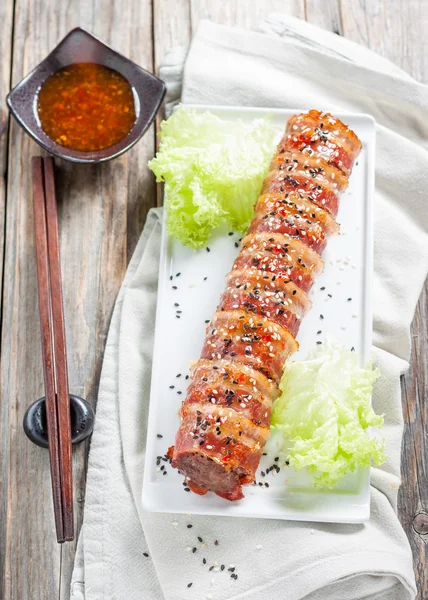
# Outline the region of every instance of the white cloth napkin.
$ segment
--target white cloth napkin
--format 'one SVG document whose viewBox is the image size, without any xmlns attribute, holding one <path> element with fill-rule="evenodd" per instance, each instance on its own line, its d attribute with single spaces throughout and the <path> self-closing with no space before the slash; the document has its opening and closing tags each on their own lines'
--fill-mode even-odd
<svg viewBox="0 0 428 600">
<path fill-rule="evenodd" d="M 373 401 L 377 411 L 384 413 L 388 460 L 383 467 L 372 471 L 371 520 L 363 525 L 317 524 L 146 513 L 141 507 L 141 495 L 160 242 L 160 209 L 151 211 L 120 291 L 109 332 L 100 385 L 96 424 L 90 451 L 84 523 L 79 542 L 71 586 L 71 600 L 257 600 L 267 598 L 271 600 L 409 600 L 416 595 L 410 547 L 395 514 L 397 491 L 399 484 L 402 423 L 400 377 L 408 365 L 410 346 L 409 327 L 428 268 L 428 213 L 425 200 L 428 178 L 428 89 L 384 59 L 344 39 L 297 20 L 274 14 L 264 24 L 260 33 L 201 22 L 183 67 L 184 51 L 174 51 L 167 57 L 161 74 L 168 84 L 170 105 L 182 94 L 182 101 L 190 103 L 245 105 L 368 112 L 377 119 L 377 139 L 375 216 L 374 353 L 383 374 L 375 388 Z M 226 571 L 207 571 L 213 563 L 236 566 L 237 581 Z M 194 547 L 198 535 L 207 545 L 195 553 L 185 549 Z"/>
</svg>

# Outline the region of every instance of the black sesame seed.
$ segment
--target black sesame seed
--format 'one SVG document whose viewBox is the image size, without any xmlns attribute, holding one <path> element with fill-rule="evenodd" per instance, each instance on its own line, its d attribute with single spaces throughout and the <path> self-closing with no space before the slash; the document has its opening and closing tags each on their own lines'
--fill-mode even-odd
<svg viewBox="0 0 428 600">
<path fill-rule="evenodd" d="M 232 572 L 233 573 L 234 572 L 236 567 L 231 567 L 227 569 L 229 570 L 228 571 Z"/>
<path fill-rule="evenodd" d="M 149 554 L 147 552 L 143 552 L 143 556 L 148 557 L 149 557 Z"/>
<path fill-rule="evenodd" d="M 189 375 L 186 375 L 185 378 L 187 381 L 189 379 Z"/>
<path fill-rule="evenodd" d="M 189 492 L 190 492 L 190 488 L 186 487 L 185 486 L 184 491 Z"/>
<path fill-rule="evenodd" d="M 189 527 L 189 529 L 193 527 L 193 525 L 192 524 L 188 524 L 187 527 L 188 529 Z"/>
<path fill-rule="evenodd" d="M 177 378 L 181 377 L 181 373 L 179 373 L 176 375 L 176 379 Z"/>
<path fill-rule="evenodd" d="M 352 299 L 351 297 L 347 299 L 348 302 L 353 300 Z"/>
<path fill-rule="evenodd" d="M 234 244 L 237 249 L 239 246 L 239 245 L 236 241 L 235 244 Z"/>
<path fill-rule="evenodd" d="M 179 306 L 179 303 L 174 303 L 174 306 L 177 307 Z"/>
<path fill-rule="evenodd" d="M 176 277 L 179 277 L 181 274 L 181 272 L 178 272 L 176 275 Z"/>
<path fill-rule="evenodd" d="M 321 287 L 320 290 L 323 291 L 325 290 L 325 287 Z"/>
<path fill-rule="evenodd" d="M 228 235 L 231 236 L 233 235 L 233 232 L 229 232 Z"/>
<path fill-rule="evenodd" d="M 321 313 L 320 315 L 320 319 L 324 319 L 324 317 Z"/>
<path fill-rule="evenodd" d="M 322 332 L 320 329 L 317 333 L 317 335 L 320 335 Z"/>
<path fill-rule="evenodd" d="M 202 563 L 203 561 L 204 566 L 205 565 L 207 561 L 206 562 L 206 558 L 203 558 Z"/>
<path fill-rule="evenodd" d="M 177 391 L 177 394 L 180 395 L 182 394 L 182 391 Z"/>
<path fill-rule="evenodd" d="M 177 286 L 172 286 L 172 289 L 177 290 L 178 289 Z"/>
<path fill-rule="evenodd" d="M 170 389 L 174 389 L 175 386 L 174 385 L 170 385 L 169 387 Z"/>
<path fill-rule="evenodd" d="M 207 279 L 207 277 L 204 277 L 204 281 L 208 280 Z"/>
<path fill-rule="evenodd" d="M 218 540 L 215 540 L 214 543 L 214 545 L 218 546 L 219 544 Z"/>
<path fill-rule="evenodd" d="M 195 547 L 193 548 L 192 549 L 192 553 L 195 553 L 197 550 L 197 548 Z"/>
<path fill-rule="evenodd" d="M 355 348 L 353 347 L 352 346 L 351 351 L 355 351 Z"/>
<path fill-rule="evenodd" d="M 265 482 L 265 487 L 269 488 L 269 483 L 267 482 Z"/>
<path fill-rule="evenodd" d="M 161 434 L 157 434 L 157 438 L 163 438 L 163 435 Z"/>
<path fill-rule="evenodd" d="M 167 475 L 167 471 L 163 471 L 163 475 Z"/>
<path fill-rule="evenodd" d="M 224 571 L 225 567 L 225 566 L 223 563 L 220 567 L 221 571 Z"/>
<path fill-rule="evenodd" d="M 199 535 L 198 538 L 197 538 L 200 543 L 204 542 L 203 541 L 203 540 Z"/>
<path fill-rule="evenodd" d="M 279 459 L 279 457 L 275 457 L 274 460 L 276 463 Z"/>
<path fill-rule="evenodd" d="M 208 247 L 206 247 L 206 251 L 209 252 L 210 252 L 210 248 Z"/>
<path fill-rule="evenodd" d="M 329 298 L 332 298 L 332 295 L 331 294 L 327 294 Z"/>
<path fill-rule="evenodd" d="M 172 274 L 170 277 L 170 280 L 174 279 L 173 278 Z"/>
<path fill-rule="evenodd" d="M 317 341 L 316 343 L 317 345 L 321 345 L 323 343 L 321 341 Z"/>
<path fill-rule="evenodd" d="M 193 583 L 194 582 L 191 582 L 187 584 L 187 588 L 188 588 L 192 587 Z"/>
</svg>

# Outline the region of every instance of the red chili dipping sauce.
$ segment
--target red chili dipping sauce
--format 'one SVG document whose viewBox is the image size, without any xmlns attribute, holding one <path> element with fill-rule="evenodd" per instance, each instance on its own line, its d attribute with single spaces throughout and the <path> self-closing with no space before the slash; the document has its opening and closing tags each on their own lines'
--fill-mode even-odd
<svg viewBox="0 0 428 600">
<path fill-rule="evenodd" d="M 83 152 L 100 150 L 111 146 L 123 139 L 130 131 L 136 119 L 134 99 L 130 84 L 123 76 L 113 69 L 94 63 L 76 63 L 59 70 L 49 77 L 42 85 L 38 95 L 38 113 L 42 127 L 46 134 L 57 143 L 70 149 Z"/>
</svg>

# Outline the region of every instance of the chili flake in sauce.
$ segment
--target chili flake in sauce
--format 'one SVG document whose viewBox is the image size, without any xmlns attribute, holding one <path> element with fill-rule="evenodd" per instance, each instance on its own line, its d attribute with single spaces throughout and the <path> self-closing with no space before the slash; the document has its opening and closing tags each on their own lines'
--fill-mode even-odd
<svg viewBox="0 0 428 600">
<path fill-rule="evenodd" d="M 130 131 L 136 119 L 134 99 L 130 84 L 123 76 L 113 69 L 94 63 L 76 63 L 59 70 L 49 77 L 42 86 L 38 95 L 38 113 L 42 127 L 46 134 L 58 144 L 77 151 L 91 151 L 100 150 L 111 146 L 123 139 Z"/>
</svg>

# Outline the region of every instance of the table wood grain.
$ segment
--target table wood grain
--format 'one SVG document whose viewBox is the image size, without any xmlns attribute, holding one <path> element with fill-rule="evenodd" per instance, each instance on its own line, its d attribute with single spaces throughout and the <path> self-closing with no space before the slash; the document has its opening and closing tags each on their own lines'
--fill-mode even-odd
<svg viewBox="0 0 428 600">
<path fill-rule="evenodd" d="M 149 70 L 157 71 L 168 49 L 176 45 L 187 46 L 200 19 L 209 18 L 216 22 L 256 28 L 270 12 L 280 12 L 303 18 L 379 52 L 422 81 L 428 82 L 428 14 L 424 0 L 201 0 L 30 0 L 1 0 L 0 5 L 0 267 L 1 286 L 0 445 L 0 598 L 7 600 L 68 600 L 75 544 L 56 545 L 47 452 L 31 445 L 22 433 L 22 418 L 29 404 L 44 393 L 39 332 L 30 177 L 30 157 L 41 151 L 8 116 L 3 99 L 11 85 L 15 84 L 44 57 L 73 26 L 82 25 Z M 58 189 L 63 280 L 71 392 L 87 398 L 95 408 L 104 346 L 115 298 L 149 208 L 161 199 L 146 164 L 157 148 L 153 126 L 141 142 L 123 157 L 102 166 L 80 166 L 58 161 Z M 405 425 L 402 464 L 403 483 L 399 496 L 399 515 L 412 547 L 420 600 L 428 600 L 427 550 L 428 536 L 428 444 L 427 429 L 428 315 L 426 286 L 421 297 L 413 323 L 411 367 L 402 384 Z M 75 510 L 77 526 L 82 525 L 88 445 L 82 443 L 74 452 Z"/>
</svg>

